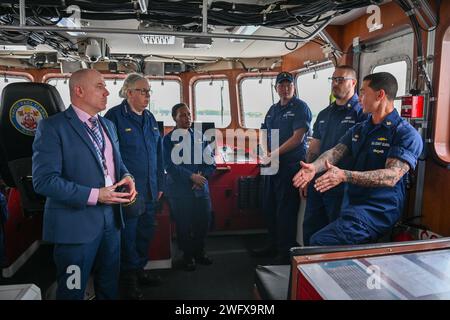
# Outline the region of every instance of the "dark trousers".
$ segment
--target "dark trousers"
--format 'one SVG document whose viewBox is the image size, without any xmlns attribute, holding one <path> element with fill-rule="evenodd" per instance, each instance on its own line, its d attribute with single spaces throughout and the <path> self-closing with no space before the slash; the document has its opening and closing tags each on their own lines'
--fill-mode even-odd
<svg viewBox="0 0 450 320">
<path fill-rule="evenodd" d="M 348 245 L 364 244 L 365 243 L 375 242 L 379 234 L 376 233 L 360 220 L 350 215 L 343 214 L 343 215 L 331 223 L 314 234 L 312 236 L 309 243 L 314 246 Z"/>
<path fill-rule="evenodd" d="M 329 191 L 322 194 L 314 188 L 314 180 L 309 185 L 304 219 L 303 224 L 303 237 L 304 245 L 306 246 L 310 245 L 310 239 L 312 235 L 338 218 L 340 213 L 345 187 L 344 185 L 340 185 Z"/>
<path fill-rule="evenodd" d="M 292 179 L 297 171 L 293 168 L 288 167 L 281 165 L 279 174 L 271 176 L 263 176 L 264 180 L 264 191 L 262 201 L 262 206 L 269 234 L 269 245 L 276 248 L 279 255 L 288 256 L 290 248 L 298 245 L 296 240 L 297 232 L 297 220 L 300 201 L 299 190 L 293 186 Z"/>
<path fill-rule="evenodd" d="M 95 294 L 97 299 L 118 299 L 118 283 L 120 264 L 120 231 L 115 225 L 113 209 L 106 206 L 104 214 L 104 225 L 103 230 L 92 242 L 81 244 L 55 244 L 54 249 L 54 260 L 57 271 L 57 278 L 58 286 L 56 296 L 57 299 L 69 300 L 83 300 L 86 287 L 91 271 L 94 276 L 94 280 Z"/>
<path fill-rule="evenodd" d="M 169 199 L 171 210 L 171 214 L 175 221 L 176 225 L 177 242 L 179 247 L 183 252 L 185 258 L 192 258 L 204 254 L 204 245 L 209 226 L 211 214 L 211 202 L 209 197 L 196 198 L 194 197 L 174 197 Z"/>
<path fill-rule="evenodd" d="M 121 260 L 121 272 L 143 269 L 148 261 L 148 254 L 149 246 L 154 234 L 155 226 L 155 205 L 151 200 L 145 203 L 146 209 L 144 213 L 138 216 L 125 216 L 125 227 L 122 231 L 121 240 L 122 247 Z"/>
</svg>

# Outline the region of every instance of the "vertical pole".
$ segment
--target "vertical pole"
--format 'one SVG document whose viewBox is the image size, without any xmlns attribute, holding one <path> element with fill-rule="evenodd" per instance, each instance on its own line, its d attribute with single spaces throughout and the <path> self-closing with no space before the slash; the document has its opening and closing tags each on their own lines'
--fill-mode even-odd
<svg viewBox="0 0 450 320">
<path fill-rule="evenodd" d="M 204 34 L 208 33 L 207 26 L 207 20 L 208 4 L 208 0 L 203 0 L 202 13 L 202 33 L 204 33 Z"/>
<path fill-rule="evenodd" d="M 26 17 L 25 4 L 25 0 L 19 0 L 19 6 L 20 22 L 20 26 L 25 26 L 26 24 Z"/>
</svg>

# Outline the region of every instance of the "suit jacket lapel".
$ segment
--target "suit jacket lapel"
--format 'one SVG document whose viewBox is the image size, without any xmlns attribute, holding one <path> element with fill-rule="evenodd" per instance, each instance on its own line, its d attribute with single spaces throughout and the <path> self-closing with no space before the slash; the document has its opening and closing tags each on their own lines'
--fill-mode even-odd
<svg viewBox="0 0 450 320">
<path fill-rule="evenodd" d="M 101 171 L 103 175 L 103 170 L 102 165 L 93 145 L 93 143 L 86 130 L 86 129 L 71 106 L 65 111 L 65 113 L 67 118 L 72 127 L 77 133 L 80 137 L 81 139 L 87 146 L 96 160 L 100 170 L 102 170 Z"/>
</svg>

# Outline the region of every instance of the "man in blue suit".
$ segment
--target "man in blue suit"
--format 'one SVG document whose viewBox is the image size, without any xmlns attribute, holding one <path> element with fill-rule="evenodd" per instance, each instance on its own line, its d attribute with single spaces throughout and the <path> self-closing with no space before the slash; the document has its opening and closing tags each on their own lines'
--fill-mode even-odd
<svg viewBox="0 0 450 320">
<path fill-rule="evenodd" d="M 136 195 L 134 180 L 123 163 L 119 151 L 117 135 L 113 123 L 96 115 L 106 107 L 108 93 L 102 75 L 94 69 L 85 69 L 73 73 L 69 82 L 71 105 L 66 111 L 41 121 L 38 126 L 33 146 L 33 155 L 32 172 L 35 191 L 47 197 L 44 214 L 43 240 L 54 243 L 54 260 L 57 271 L 57 299 L 83 299 L 89 276 L 93 271 L 96 299 L 116 299 L 118 295 L 118 280 L 120 264 L 120 229 L 123 225 L 122 210 L 120 205 L 132 202 Z M 116 192 L 119 187 L 124 190 Z"/>
</svg>

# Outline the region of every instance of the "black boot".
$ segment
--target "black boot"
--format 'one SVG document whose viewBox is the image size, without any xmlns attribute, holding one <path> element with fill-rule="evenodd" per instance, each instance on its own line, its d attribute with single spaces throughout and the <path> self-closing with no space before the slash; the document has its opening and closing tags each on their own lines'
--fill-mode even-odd
<svg viewBox="0 0 450 320">
<path fill-rule="evenodd" d="M 120 280 L 120 293 L 121 299 L 128 300 L 143 300 L 144 296 L 139 286 L 138 281 L 137 272 L 133 270 L 134 271 L 129 271 L 121 273 Z"/>
<path fill-rule="evenodd" d="M 153 274 L 152 274 L 150 270 L 146 270 L 140 269 L 142 270 L 138 270 L 137 275 L 139 284 L 149 286 L 158 286 L 162 284 L 162 280 L 160 276 Z"/>
<path fill-rule="evenodd" d="M 206 253 L 202 253 L 195 256 L 195 262 L 202 265 L 210 265 L 214 262 L 213 261 Z"/>
<path fill-rule="evenodd" d="M 195 271 L 196 267 L 195 261 L 192 257 L 186 256 L 184 256 L 182 262 L 182 266 L 185 271 Z"/>
</svg>

